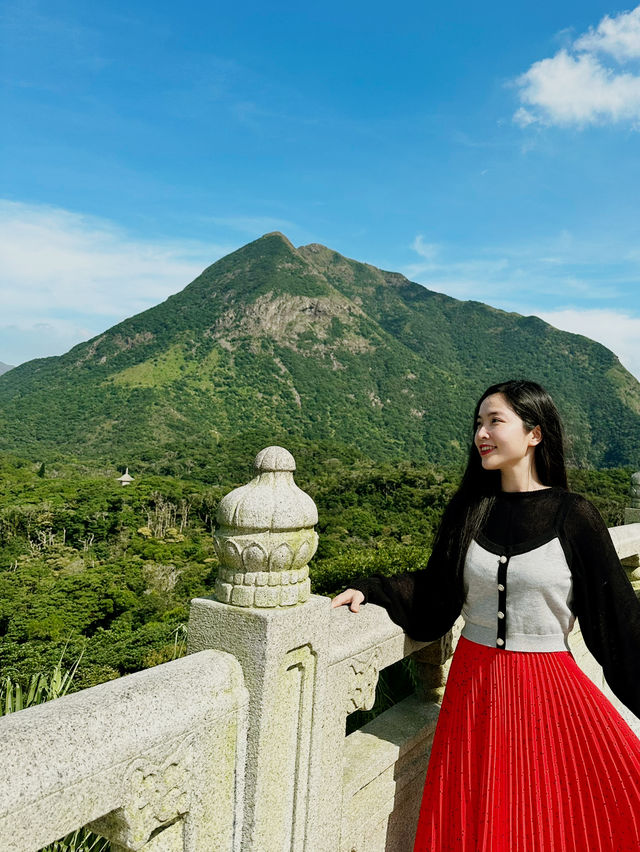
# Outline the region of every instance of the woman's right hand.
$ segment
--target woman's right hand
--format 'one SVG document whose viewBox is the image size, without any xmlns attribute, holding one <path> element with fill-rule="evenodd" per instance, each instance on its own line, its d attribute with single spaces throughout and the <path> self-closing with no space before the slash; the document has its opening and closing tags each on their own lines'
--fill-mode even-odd
<svg viewBox="0 0 640 852">
<path fill-rule="evenodd" d="M 365 595 L 360 591 L 350 588 L 339 594 L 333 599 L 331 604 L 332 608 L 344 605 L 349 605 L 351 612 L 359 612 L 360 604 L 364 601 Z"/>
</svg>

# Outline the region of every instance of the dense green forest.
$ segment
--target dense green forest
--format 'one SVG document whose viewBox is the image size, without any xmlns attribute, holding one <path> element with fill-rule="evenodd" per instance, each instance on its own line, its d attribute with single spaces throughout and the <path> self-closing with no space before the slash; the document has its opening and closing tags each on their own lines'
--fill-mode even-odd
<svg viewBox="0 0 640 852">
<path fill-rule="evenodd" d="M 64 653 L 70 665 L 83 653 L 73 688 L 79 689 L 169 660 L 182 652 L 190 598 L 211 594 L 218 567 L 212 540 L 217 505 L 223 494 L 252 477 L 251 463 L 238 447 L 233 476 L 212 483 L 209 471 L 202 469 L 203 478 L 158 476 L 131 470 L 136 480 L 124 489 L 116 480 L 122 471 L 82 463 L 40 464 L 11 456 L 0 456 L 0 672 L 26 684 L 35 671 L 50 670 Z M 439 517 L 456 486 L 460 469 L 402 462 L 379 464 L 345 449 L 341 456 L 335 446 L 300 444 L 293 448 L 298 464 L 297 482 L 318 503 L 320 547 L 311 564 L 312 591 L 330 595 L 346 587 L 352 577 L 365 573 L 411 570 L 425 566 Z M 609 525 L 621 524 L 632 470 L 620 468 L 601 471 L 572 470 L 571 486 L 594 500 Z"/>
</svg>

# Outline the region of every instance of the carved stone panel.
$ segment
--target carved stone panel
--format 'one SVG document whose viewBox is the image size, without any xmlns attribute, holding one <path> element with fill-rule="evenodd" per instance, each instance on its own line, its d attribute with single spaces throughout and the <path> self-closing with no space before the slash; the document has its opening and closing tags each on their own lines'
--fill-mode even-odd
<svg viewBox="0 0 640 852">
<path fill-rule="evenodd" d="M 347 699 L 347 713 L 349 714 L 358 710 L 369 710 L 374 706 L 376 689 L 379 677 L 381 657 L 377 647 L 373 652 L 361 654 L 350 659 L 349 664 L 349 687 Z"/>
<path fill-rule="evenodd" d="M 190 768 L 193 737 L 186 737 L 161 763 L 139 757 L 128 766 L 123 778 L 124 805 L 91 824 L 94 830 L 116 844 L 134 852 L 142 849 L 158 831 L 180 819 L 189 810 Z"/>
</svg>

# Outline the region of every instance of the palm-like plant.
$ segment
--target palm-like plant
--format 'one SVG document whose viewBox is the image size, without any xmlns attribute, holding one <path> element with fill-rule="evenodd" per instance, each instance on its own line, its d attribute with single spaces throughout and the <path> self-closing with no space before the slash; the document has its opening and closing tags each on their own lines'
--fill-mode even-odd
<svg viewBox="0 0 640 852">
<path fill-rule="evenodd" d="M 70 668 L 63 668 L 63 661 L 66 645 L 59 660 L 49 673 L 40 672 L 32 676 L 25 690 L 19 682 L 14 681 L 8 675 L 0 683 L 0 715 L 6 715 L 63 696 L 68 692 L 82 657 L 82 653 Z M 84 828 L 80 828 L 44 848 L 41 852 L 108 852 L 110 845 L 108 841 Z"/>
<path fill-rule="evenodd" d="M 21 684 L 13 681 L 11 677 L 7 676 L 0 683 L 0 715 L 6 715 L 63 696 L 68 692 L 82 657 L 82 652 L 70 669 L 63 669 L 63 661 L 65 648 L 58 662 L 49 673 L 40 672 L 33 674 L 25 691 Z"/>
</svg>

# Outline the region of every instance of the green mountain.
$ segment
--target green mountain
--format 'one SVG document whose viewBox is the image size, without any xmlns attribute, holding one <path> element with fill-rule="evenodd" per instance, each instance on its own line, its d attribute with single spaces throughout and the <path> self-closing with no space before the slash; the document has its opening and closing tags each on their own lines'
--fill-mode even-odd
<svg viewBox="0 0 640 852">
<path fill-rule="evenodd" d="M 0 362 L 0 375 L 12 369 L 13 369 L 13 367 L 2 362 Z"/>
<path fill-rule="evenodd" d="M 491 383 L 511 377 L 527 377 L 541 382 L 551 391 L 567 422 L 573 460 L 577 465 L 640 465 L 640 385 L 607 348 L 584 337 L 559 331 L 537 318 L 504 312 L 475 301 L 459 301 L 316 244 L 296 248 L 280 233 L 271 233 L 243 247 L 210 266 L 186 288 L 159 305 L 126 320 L 62 356 L 27 362 L 0 377 L 0 449 L 39 460 L 64 455 L 150 465 L 160 472 L 172 472 L 172 460 L 190 458 L 196 466 L 220 458 L 240 446 L 245 456 L 267 443 L 283 443 L 292 447 L 315 441 L 338 449 L 353 448 L 372 457 L 427 459 L 440 463 L 459 463 L 470 438 L 473 405 L 480 392 Z"/>
</svg>

